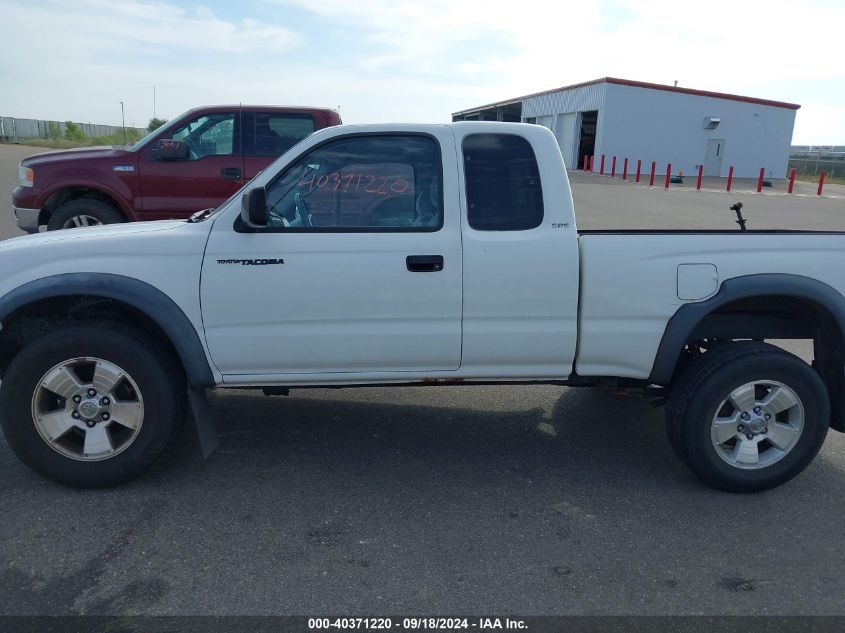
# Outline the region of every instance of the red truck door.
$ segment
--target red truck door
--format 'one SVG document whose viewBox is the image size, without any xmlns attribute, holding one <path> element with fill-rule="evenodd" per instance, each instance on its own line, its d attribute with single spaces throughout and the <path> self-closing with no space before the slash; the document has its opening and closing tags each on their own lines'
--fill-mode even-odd
<svg viewBox="0 0 845 633">
<path fill-rule="evenodd" d="M 325 127 L 324 120 L 315 121 L 315 116 L 322 117 L 320 113 L 269 111 L 248 110 L 243 111 L 244 168 L 246 181 L 251 179 L 278 157 L 316 129 Z"/>
<path fill-rule="evenodd" d="M 241 137 L 241 117 L 237 110 L 199 113 L 173 129 L 169 137 L 187 142 L 190 153 L 186 160 L 159 161 L 154 158 L 155 143 L 151 143 L 141 153 L 139 163 L 141 198 L 138 215 L 147 220 L 186 217 L 199 210 L 217 206 L 239 189 L 244 183 L 244 167 Z"/>
</svg>

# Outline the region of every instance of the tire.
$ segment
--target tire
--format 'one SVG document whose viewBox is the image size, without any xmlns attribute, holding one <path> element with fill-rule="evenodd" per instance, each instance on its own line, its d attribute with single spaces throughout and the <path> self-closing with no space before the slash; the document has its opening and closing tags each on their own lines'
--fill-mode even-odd
<svg viewBox="0 0 845 633">
<path fill-rule="evenodd" d="M 14 358 L 4 375 L 0 391 L 0 425 L 11 448 L 23 462 L 43 477 L 71 487 L 94 488 L 117 485 L 144 473 L 163 455 L 185 415 L 185 384 L 181 372 L 166 350 L 138 330 L 114 322 L 91 322 L 64 326 L 33 341 Z"/>
<path fill-rule="evenodd" d="M 816 455 L 824 442 L 830 422 L 830 401 L 824 383 L 812 367 L 792 354 L 767 343 L 744 341 L 719 345 L 696 360 L 684 371 L 672 389 L 666 412 L 666 429 L 669 440 L 679 458 L 708 485 L 721 490 L 733 492 L 755 492 L 774 488 L 790 480 L 804 470 Z"/>
<path fill-rule="evenodd" d="M 119 223 L 125 222 L 124 216 L 112 205 L 96 199 L 88 198 L 79 198 L 63 203 L 52 213 L 48 221 L 47 229 L 52 231 L 67 228 Z"/>
</svg>

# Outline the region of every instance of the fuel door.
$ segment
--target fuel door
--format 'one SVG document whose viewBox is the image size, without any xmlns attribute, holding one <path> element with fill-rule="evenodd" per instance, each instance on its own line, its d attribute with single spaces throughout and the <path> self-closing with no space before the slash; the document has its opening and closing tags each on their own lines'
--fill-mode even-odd
<svg viewBox="0 0 845 633">
<path fill-rule="evenodd" d="M 677 297 L 682 300 L 700 300 L 708 297 L 716 292 L 719 285 L 718 271 L 715 264 L 703 263 L 678 264 L 677 273 Z"/>
</svg>

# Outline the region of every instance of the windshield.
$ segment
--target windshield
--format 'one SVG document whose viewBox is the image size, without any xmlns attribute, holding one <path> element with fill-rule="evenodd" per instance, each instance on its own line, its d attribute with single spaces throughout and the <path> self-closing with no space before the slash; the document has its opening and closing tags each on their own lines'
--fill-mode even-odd
<svg viewBox="0 0 845 633">
<path fill-rule="evenodd" d="M 136 151 L 140 149 L 154 136 L 173 127 L 176 122 L 181 120 L 187 112 L 175 117 L 164 125 L 150 132 L 134 144 L 129 147 L 127 151 Z"/>
</svg>

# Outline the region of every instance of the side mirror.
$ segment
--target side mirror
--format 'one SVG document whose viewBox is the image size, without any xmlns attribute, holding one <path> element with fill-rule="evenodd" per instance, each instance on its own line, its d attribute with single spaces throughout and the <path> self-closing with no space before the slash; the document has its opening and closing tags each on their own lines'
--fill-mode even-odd
<svg viewBox="0 0 845 633">
<path fill-rule="evenodd" d="M 266 192 L 264 187 L 255 187 L 243 194 L 242 199 L 241 219 L 244 224 L 251 228 L 259 228 L 266 227 L 268 220 L 268 210 L 266 200 Z"/>
<path fill-rule="evenodd" d="M 183 160 L 189 158 L 189 148 L 186 142 L 181 140 L 165 139 L 159 139 L 157 148 L 153 151 L 153 157 L 157 160 L 165 161 L 172 160 Z"/>
</svg>

